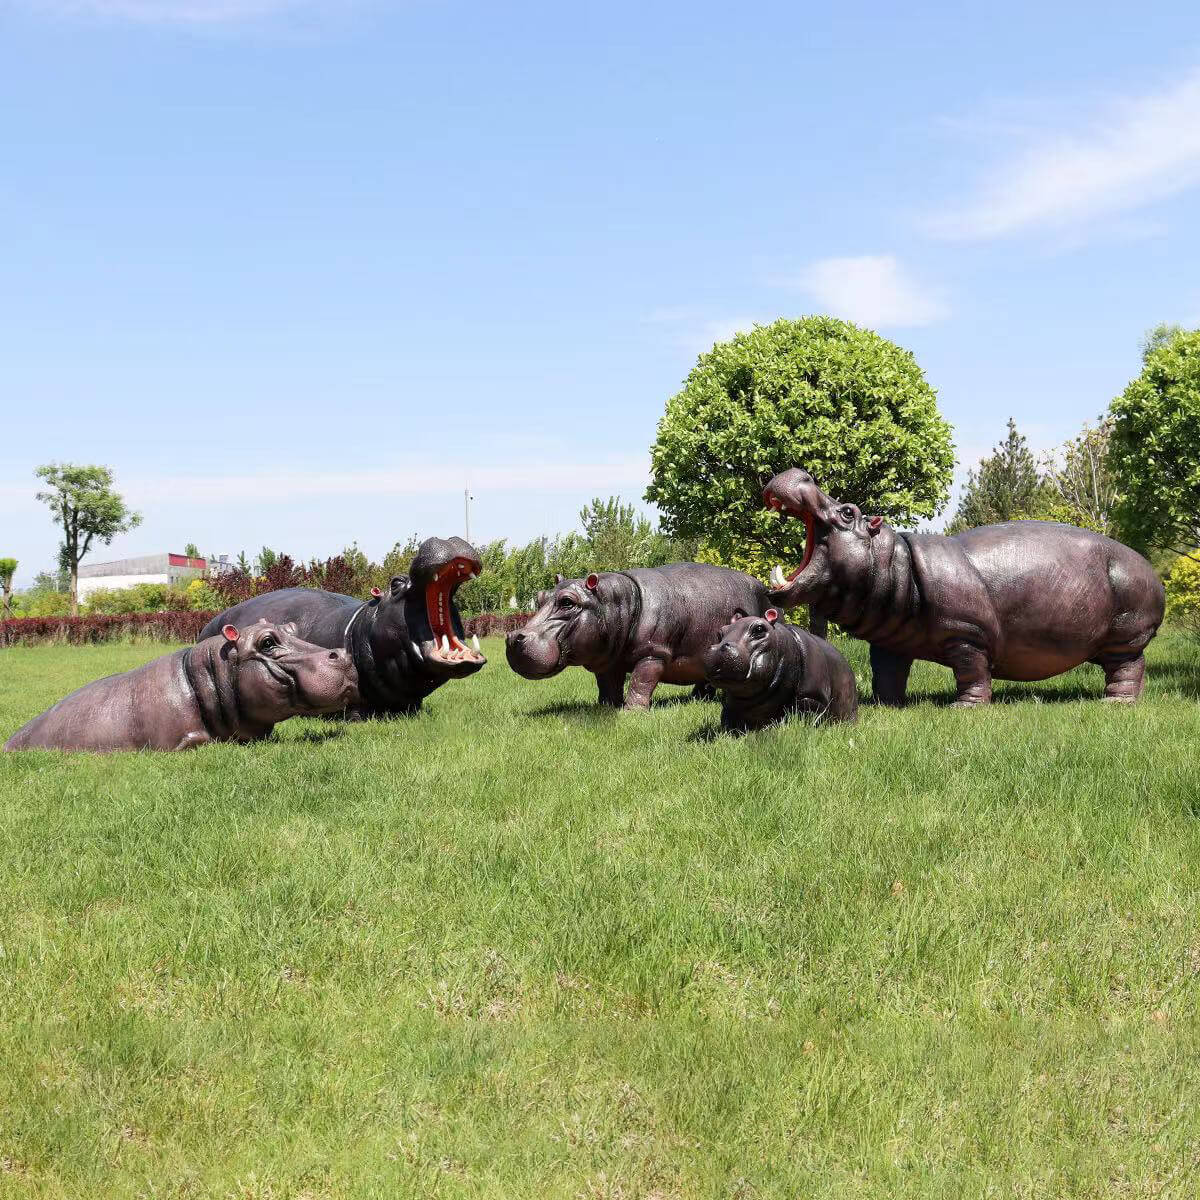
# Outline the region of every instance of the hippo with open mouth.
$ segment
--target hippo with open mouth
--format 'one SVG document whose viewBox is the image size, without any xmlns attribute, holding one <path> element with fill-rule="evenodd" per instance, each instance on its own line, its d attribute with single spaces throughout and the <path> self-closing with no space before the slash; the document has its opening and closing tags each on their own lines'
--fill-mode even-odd
<svg viewBox="0 0 1200 1200">
<path fill-rule="evenodd" d="M 528 624 L 507 636 L 506 655 L 514 671 L 529 679 L 549 678 L 570 665 L 581 665 L 597 675 L 600 704 L 645 710 L 658 683 L 704 685 L 703 656 L 735 612 L 761 614 L 768 606 L 765 586 L 746 574 L 709 564 L 675 563 L 658 567 L 589 574 L 585 579 L 567 580 L 560 577 Z M 632 672 L 628 695 L 625 699 L 625 679 Z"/>
<path fill-rule="evenodd" d="M 854 673 L 841 653 L 827 641 L 796 626 L 779 621 L 779 612 L 772 607 L 761 617 L 742 616 L 722 629 L 720 640 L 708 650 L 703 660 L 707 682 L 722 693 L 722 728 L 731 732 L 749 732 L 780 721 L 793 714 L 808 714 L 825 721 L 854 721 L 857 717 L 857 688 Z"/>
<path fill-rule="evenodd" d="M 199 634 L 204 639 L 225 624 L 264 619 L 295 622 L 301 636 L 321 646 L 347 650 L 358 672 L 359 699 L 346 710 L 353 717 L 415 713 L 425 697 L 446 681 L 476 673 L 487 662 L 475 638 L 468 646 L 454 596 L 460 584 L 481 572 L 479 553 L 465 540 L 455 537 L 448 539 L 430 538 L 422 542 L 407 574 L 393 577 L 386 594 L 375 594 L 366 604 L 353 597 L 314 589 L 294 588 L 282 589 L 251 598 L 214 617 Z"/>
<path fill-rule="evenodd" d="M 1164 589 L 1148 561 L 1127 546 L 1094 532 L 1051 522 L 1017 521 L 976 528 L 951 536 L 896 531 L 879 516 L 865 517 L 855 505 L 834 500 L 822 491 L 808 472 L 793 468 L 773 477 L 764 490 L 765 505 L 804 522 L 806 538 L 803 562 L 788 580 L 777 576 L 770 600 L 786 609 L 802 604 L 870 644 L 874 696 L 884 704 L 902 704 L 912 663 L 917 657 L 947 665 L 955 673 L 958 706 L 989 703 L 993 678 L 1027 681 L 1049 678 L 1091 661 L 1105 671 L 1105 699 L 1134 701 L 1144 684 L 1144 650 L 1155 634 L 1164 615 Z"/>
<path fill-rule="evenodd" d="M 313 716 L 341 710 L 356 698 L 356 671 L 346 650 L 315 646 L 298 638 L 293 625 L 262 622 L 239 629 L 231 624 L 197 644 L 158 658 L 134 670 L 93 681 L 69 695 L 16 732 L 5 745 L 5 750 L 50 749 L 102 752 L 122 750 L 185 750 L 216 741 L 252 741 L 268 736 L 276 723 L 297 715 Z"/>
</svg>

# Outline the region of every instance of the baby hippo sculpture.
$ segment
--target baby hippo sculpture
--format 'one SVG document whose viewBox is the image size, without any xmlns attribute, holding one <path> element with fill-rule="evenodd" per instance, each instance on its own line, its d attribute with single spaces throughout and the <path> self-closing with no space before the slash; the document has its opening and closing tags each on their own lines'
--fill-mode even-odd
<svg viewBox="0 0 1200 1200">
<path fill-rule="evenodd" d="M 659 567 L 590 574 L 585 579 L 563 580 L 561 575 L 525 628 L 507 636 L 506 655 L 514 671 L 529 679 L 548 678 L 570 665 L 581 665 L 597 675 L 600 704 L 647 710 L 657 684 L 704 684 L 703 657 L 735 610 L 758 615 L 767 609 L 766 587 L 746 574 L 707 564 L 677 563 Z M 632 672 L 628 694 L 625 698 L 625 679 Z"/>
<path fill-rule="evenodd" d="M 883 703 L 902 704 L 912 662 L 919 657 L 953 669 L 960 707 L 990 702 L 993 678 L 1027 681 L 1045 679 L 1090 661 L 1104 669 L 1106 699 L 1132 701 L 1142 693 L 1145 651 L 1164 615 L 1164 589 L 1148 562 L 1132 549 L 1097 533 L 1051 522 L 1015 521 L 968 530 L 954 536 L 898 532 L 878 516 L 865 517 L 856 506 L 829 498 L 805 470 L 791 469 L 774 477 L 763 492 L 766 505 L 805 523 L 806 541 L 801 568 L 771 591 L 771 601 L 787 609 L 802 604 L 870 644 L 874 696 Z"/>
<path fill-rule="evenodd" d="M 355 718 L 417 712 L 424 698 L 445 682 L 475 673 L 486 663 L 476 638 L 468 646 L 454 598 L 459 586 L 482 569 L 477 551 L 462 538 L 427 538 L 420 546 L 407 574 L 393 577 L 386 593 L 377 592 L 365 603 L 354 597 L 315 589 L 285 588 L 256 596 L 218 614 L 200 633 L 201 638 L 213 635 L 226 623 L 241 624 L 262 619 L 295 622 L 299 635 L 319 646 L 346 650 L 357 669 L 359 694 L 347 714 Z"/>
<path fill-rule="evenodd" d="M 165 655 L 129 672 L 99 679 L 78 689 L 18 730 L 5 745 L 6 751 L 34 748 L 91 751 L 191 749 L 214 741 L 250 741 L 268 736 L 275 724 L 293 716 L 322 714 L 342 710 L 356 695 L 356 673 L 347 652 L 315 646 L 296 637 L 294 626 L 260 623 L 240 630 L 229 624 L 220 633 L 193 646 Z"/>
<path fill-rule="evenodd" d="M 778 611 L 769 608 L 763 617 L 741 617 L 721 630 L 721 638 L 704 656 L 706 681 L 722 693 L 722 728 L 733 733 L 759 729 L 795 714 L 809 714 L 828 721 L 854 721 L 857 716 L 857 691 L 854 673 L 841 653 L 827 641 L 800 628 L 778 621 Z"/>
</svg>

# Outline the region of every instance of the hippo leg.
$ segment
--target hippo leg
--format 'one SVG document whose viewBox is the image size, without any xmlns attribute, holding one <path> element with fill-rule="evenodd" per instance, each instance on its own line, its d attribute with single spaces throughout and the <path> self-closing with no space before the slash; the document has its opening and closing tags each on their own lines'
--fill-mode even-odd
<svg viewBox="0 0 1200 1200">
<path fill-rule="evenodd" d="M 963 641 L 946 646 L 944 659 L 954 672 L 958 692 L 954 707 L 971 707 L 990 703 L 992 688 L 991 672 L 987 652 L 977 646 Z"/>
<path fill-rule="evenodd" d="M 174 749 L 178 751 L 198 748 L 211 742 L 211 737 L 205 732 L 197 732 L 193 731 L 184 735 L 176 745 Z"/>
<path fill-rule="evenodd" d="M 1094 660 L 1105 672 L 1105 700 L 1132 703 L 1141 695 L 1144 684 L 1145 658 L 1140 652 L 1137 656 L 1107 657 Z"/>
<path fill-rule="evenodd" d="M 914 660 L 880 646 L 872 645 L 870 649 L 870 662 L 872 670 L 872 692 L 874 700 L 880 704 L 892 706 L 903 705 L 909 674 Z"/>
<path fill-rule="evenodd" d="M 628 694 L 625 703 L 626 710 L 649 710 L 653 693 L 665 672 L 666 664 L 658 658 L 643 658 L 633 667 Z"/>
<path fill-rule="evenodd" d="M 599 703 L 604 706 L 619 707 L 624 703 L 626 673 L 623 669 L 618 668 L 596 676 L 599 690 Z"/>
<path fill-rule="evenodd" d="M 706 682 L 695 684 L 691 694 L 691 698 L 696 701 L 709 701 L 717 699 L 717 692 L 716 688 Z"/>
</svg>

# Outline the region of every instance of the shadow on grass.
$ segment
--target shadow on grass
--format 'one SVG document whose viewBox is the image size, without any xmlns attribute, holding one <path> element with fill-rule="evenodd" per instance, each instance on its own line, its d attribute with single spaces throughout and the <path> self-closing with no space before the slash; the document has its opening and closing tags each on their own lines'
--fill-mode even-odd
<svg viewBox="0 0 1200 1200">
<path fill-rule="evenodd" d="M 291 743 L 321 744 L 339 739 L 345 736 L 346 730 L 344 724 L 336 726 L 328 726 L 316 729 L 307 729 L 297 733 L 288 732 L 287 736 L 279 736 L 275 741 Z"/>
<path fill-rule="evenodd" d="M 614 707 L 601 705 L 594 701 L 575 700 L 554 702 L 527 711 L 525 715 L 535 718 L 564 717 L 575 717 L 592 719 L 601 718 L 609 719 L 616 715 L 620 710 Z"/>
</svg>

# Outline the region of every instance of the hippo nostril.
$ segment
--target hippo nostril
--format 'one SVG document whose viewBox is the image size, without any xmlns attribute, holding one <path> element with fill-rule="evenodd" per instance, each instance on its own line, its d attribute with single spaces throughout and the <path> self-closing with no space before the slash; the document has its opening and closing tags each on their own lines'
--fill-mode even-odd
<svg viewBox="0 0 1200 1200">
<path fill-rule="evenodd" d="M 522 644 L 525 639 L 525 634 L 522 632 L 518 632 L 512 635 L 512 640 L 514 644 Z"/>
<path fill-rule="evenodd" d="M 332 650 L 329 655 L 329 659 L 332 661 L 338 661 L 340 657 L 340 652 L 336 650 Z"/>
</svg>

